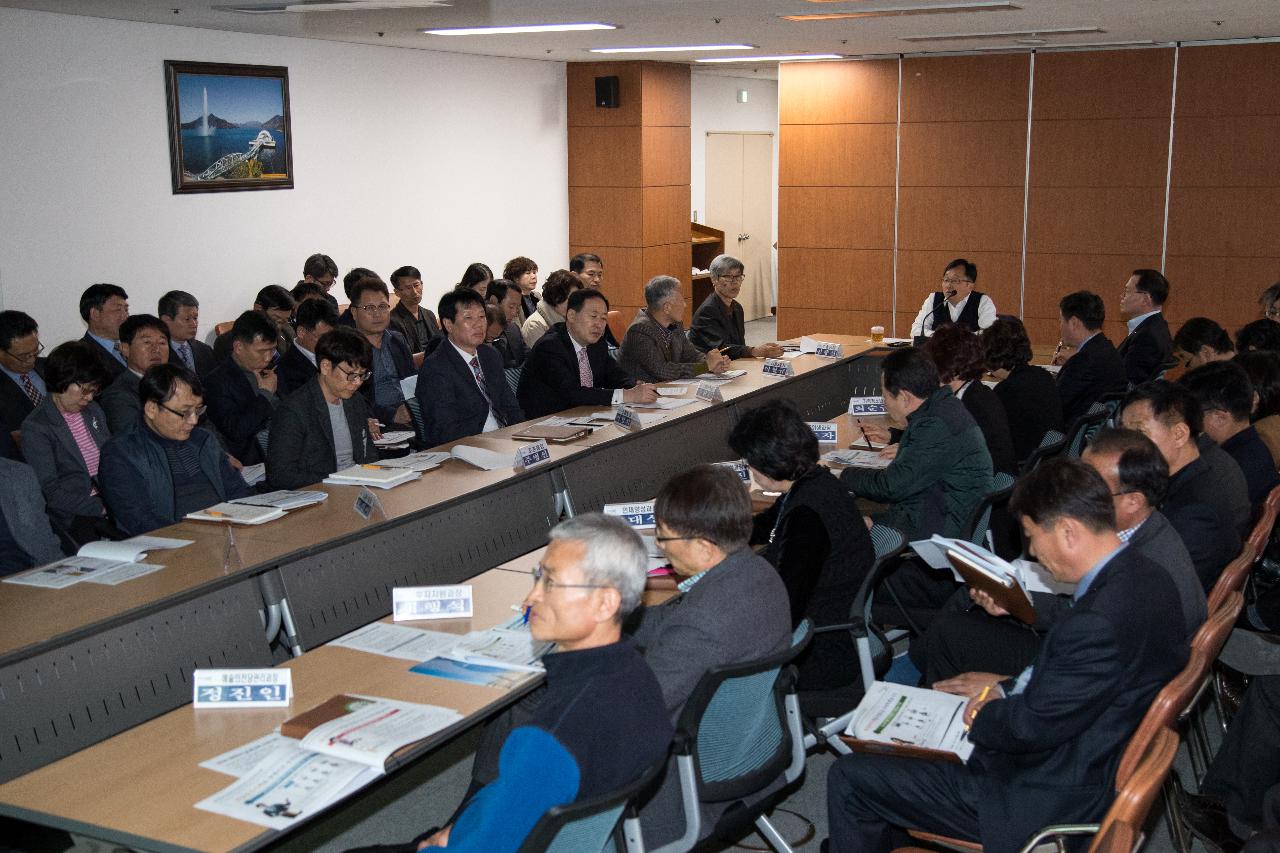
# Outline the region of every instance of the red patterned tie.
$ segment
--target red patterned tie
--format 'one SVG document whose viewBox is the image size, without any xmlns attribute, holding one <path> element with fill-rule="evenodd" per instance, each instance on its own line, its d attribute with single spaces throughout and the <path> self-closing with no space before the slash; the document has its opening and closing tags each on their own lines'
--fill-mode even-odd
<svg viewBox="0 0 1280 853">
<path fill-rule="evenodd" d="M 44 397 L 31 380 L 28 372 L 21 374 L 21 383 L 23 391 L 31 401 L 33 406 L 39 406 Z"/>
<path fill-rule="evenodd" d="M 586 348 L 577 350 L 577 356 L 579 367 L 579 375 L 581 387 L 590 388 L 594 386 L 593 375 L 588 360 Z"/>
<path fill-rule="evenodd" d="M 503 418 L 493 404 L 484 383 L 484 377 L 478 361 L 478 357 L 473 355 L 469 363 L 473 371 L 479 389 L 499 426 L 506 426 Z"/>
</svg>

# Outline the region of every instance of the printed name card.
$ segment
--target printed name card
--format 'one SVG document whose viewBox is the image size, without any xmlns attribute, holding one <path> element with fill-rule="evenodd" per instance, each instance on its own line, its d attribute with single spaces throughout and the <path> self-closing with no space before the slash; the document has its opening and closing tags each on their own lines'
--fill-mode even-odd
<svg viewBox="0 0 1280 853">
<path fill-rule="evenodd" d="M 794 366 L 790 360 L 769 358 L 765 360 L 762 370 L 764 375 L 768 376 L 787 377 L 791 377 L 795 375 Z"/>
<path fill-rule="evenodd" d="M 857 416 L 862 415 L 883 415 L 887 413 L 883 396 L 873 397 L 851 397 L 849 401 L 848 414 Z"/>
<path fill-rule="evenodd" d="M 232 708 L 269 708 L 288 707 L 292 698 L 291 670 L 287 668 L 263 668 L 259 669 L 197 669 L 193 671 L 193 707 L 197 709 Z"/>
<path fill-rule="evenodd" d="M 838 443 L 837 434 L 837 424 L 829 422 L 806 422 L 809 427 L 812 431 L 820 444 L 833 444 Z"/>
<path fill-rule="evenodd" d="M 471 585 L 454 585 L 448 586 L 397 587 L 393 589 L 393 621 L 404 621 L 438 619 L 469 618 L 473 615 L 473 590 Z"/>
<path fill-rule="evenodd" d="M 604 505 L 603 510 L 604 514 L 620 517 L 631 527 L 654 527 L 656 523 L 654 511 L 654 501 L 635 503 L 613 504 Z"/>
<path fill-rule="evenodd" d="M 357 513 L 363 519 L 368 520 L 374 510 L 382 512 L 385 518 L 385 512 L 378 497 L 367 487 L 361 487 L 353 505 L 353 511 Z"/>
<path fill-rule="evenodd" d="M 696 391 L 696 399 L 712 403 L 716 403 L 723 402 L 723 396 L 718 384 L 702 382 L 698 384 Z"/>
<path fill-rule="evenodd" d="M 529 444 L 521 446 L 516 452 L 514 467 L 528 469 L 550 461 L 551 457 L 547 443 L 543 438 Z"/>
<path fill-rule="evenodd" d="M 750 487 L 751 483 L 751 477 L 748 465 L 745 460 L 737 460 L 735 461 L 730 461 L 715 463 L 714 464 L 731 467 L 741 480 Z"/>
<path fill-rule="evenodd" d="M 841 344 L 837 343 L 820 341 L 816 343 L 815 354 L 821 357 L 830 358 L 843 358 L 843 348 Z"/>
<path fill-rule="evenodd" d="M 617 426 L 624 430 L 632 432 L 638 431 L 642 429 L 641 421 L 634 411 L 625 406 L 619 406 L 616 412 L 614 421 Z"/>
</svg>

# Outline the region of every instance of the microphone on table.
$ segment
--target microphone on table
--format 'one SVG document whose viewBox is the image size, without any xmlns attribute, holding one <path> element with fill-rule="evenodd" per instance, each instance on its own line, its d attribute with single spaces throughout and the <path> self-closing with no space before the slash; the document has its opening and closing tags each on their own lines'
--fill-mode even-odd
<svg viewBox="0 0 1280 853">
<path fill-rule="evenodd" d="M 929 309 L 922 321 L 920 334 L 913 337 L 913 346 L 918 347 L 922 346 L 927 341 L 928 337 L 925 333 L 926 327 L 930 318 L 934 317 L 936 312 L 936 304 Z M 945 285 L 941 292 L 944 297 L 944 302 L 956 293 L 953 286 Z"/>
</svg>

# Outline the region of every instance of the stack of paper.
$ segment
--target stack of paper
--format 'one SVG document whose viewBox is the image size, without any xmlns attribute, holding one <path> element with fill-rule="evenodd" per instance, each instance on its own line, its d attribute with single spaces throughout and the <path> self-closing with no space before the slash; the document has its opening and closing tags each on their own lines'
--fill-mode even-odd
<svg viewBox="0 0 1280 853">
<path fill-rule="evenodd" d="M 388 489 L 420 478 L 420 474 L 416 471 L 399 468 L 391 468 L 378 465 L 355 465 L 330 475 L 322 482 L 333 485 L 350 485 L 365 486 Z"/>
<path fill-rule="evenodd" d="M 266 477 L 265 463 L 257 463 L 259 464 L 241 466 L 240 474 L 246 484 L 252 486 L 264 481 Z"/>
<path fill-rule="evenodd" d="M 696 400 L 692 398 L 688 398 L 680 399 L 669 396 L 659 396 L 655 401 L 646 403 L 642 402 L 631 403 L 627 404 L 634 409 L 644 408 L 653 409 L 661 409 L 665 410 L 676 409 L 693 404 Z"/>
<path fill-rule="evenodd" d="M 283 509 L 272 507 L 263 507 L 227 502 L 222 502 L 208 508 L 187 514 L 185 519 L 224 522 L 249 525 L 262 524 L 282 517 L 286 514 Z"/>
<path fill-rule="evenodd" d="M 964 718 L 967 697 L 892 683 L 874 682 L 859 704 L 845 734 L 860 741 L 947 752 L 967 761 L 973 750 L 973 745 L 968 741 Z"/>
<path fill-rule="evenodd" d="M 706 381 L 728 381 L 746 375 L 747 371 L 742 369 L 735 369 L 726 371 L 720 374 L 708 372 L 697 375 L 695 379 Z"/>
<path fill-rule="evenodd" d="M 379 467 L 401 469 L 422 472 L 436 468 L 444 462 L 451 458 L 450 454 L 442 452 L 421 451 L 401 457 L 379 460 Z"/>
<path fill-rule="evenodd" d="M 390 431 L 383 432 L 381 437 L 374 440 L 375 446 L 386 448 L 406 443 L 414 437 L 413 431 Z"/>
<path fill-rule="evenodd" d="M 294 509 L 321 503 L 327 499 L 328 494 L 321 491 L 295 490 L 279 490 L 232 500 L 229 503 L 260 507 L 269 507 L 284 510 Z"/>
<path fill-rule="evenodd" d="M 832 462 L 847 466 L 874 469 L 885 469 L 892 463 L 893 459 L 881 456 L 878 451 L 862 449 L 833 450 L 822 456 L 823 461 Z"/>
</svg>

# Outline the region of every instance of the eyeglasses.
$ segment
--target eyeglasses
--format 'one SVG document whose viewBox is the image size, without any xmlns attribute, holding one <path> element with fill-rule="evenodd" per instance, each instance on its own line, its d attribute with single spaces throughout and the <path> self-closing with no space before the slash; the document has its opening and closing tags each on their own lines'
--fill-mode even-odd
<svg viewBox="0 0 1280 853">
<path fill-rule="evenodd" d="M 736 283 L 744 281 L 746 275 L 742 274 L 737 274 L 735 275 L 726 275 L 718 276 L 717 280 L 729 283 Z"/>
<path fill-rule="evenodd" d="M 193 419 L 197 420 L 205 415 L 208 407 L 204 405 L 185 411 L 176 410 L 160 402 L 161 408 L 177 416 L 183 420 Z"/>
<path fill-rule="evenodd" d="M 1269 319 L 1280 319 L 1280 302 L 1267 308 L 1264 313 L 1264 316 Z"/>
<path fill-rule="evenodd" d="M 364 371 L 350 371 L 345 369 L 339 365 L 335 365 L 335 370 L 341 374 L 345 380 L 349 382 L 362 383 L 370 377 L 371 373 Z"/>
<path fill-rule="evenodd" d="M 390 307 L 389 303 L 380 303 L 378 304 L 372 304 L 368 305 L 354 306 L 357 310 L 361 310 L 367 315 L 380 314 L 390 312 Z"/>
<path fill-rule="evenodd" d="M 972 279 L 964 278 L 951 278 L 944 276 L 941 281 L 945 284 L 956 285 L 960 284 L 973 283 Z"/>
<path fill-rule="evenodd" d="M 38 344 L 37 349 L 32 352 L 26 353 L 16 353 L 9 349 L 5 349 L 4 352 L 17 361 L 22 362 L 30 362 L 34 361 L 44 352 L 45 348 L 43 344 Z"/>
<path fill-rule="evenodd" d="M 655 542 L 660 543 L 675 541 L 691 541 L 705 538 L 706 537 L 692 536 L 655 536 Z"/>
<path fill-rule="evenodd" d="M 543 564 L 539 563 L 530 571 L 535 586 L 541 585 L 548 595 L 558 588 L 578 588 L 585 589 L 610 588 L 608 584 L 569 584 L 556 581 L 547 575 L 546 568 Z"/>
</svg>

